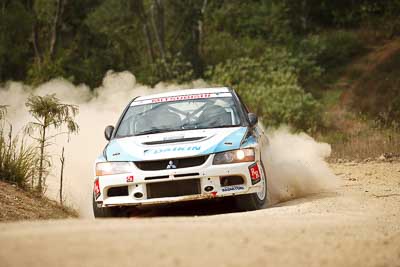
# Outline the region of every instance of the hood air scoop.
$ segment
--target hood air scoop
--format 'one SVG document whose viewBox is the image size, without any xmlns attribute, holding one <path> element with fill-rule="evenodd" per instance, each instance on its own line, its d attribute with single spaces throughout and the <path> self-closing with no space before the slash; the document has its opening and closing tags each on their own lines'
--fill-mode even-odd
<svg viewBox="0 0 400 267">
<path fill-rule="evenodd" d="M 196 141 L 206 138 L 206 137 L 202 136 L 204 137 L 196 137 L 184 138 L 172 139 L 162 140 L 146 142 L 145 142 L 141 144 L 148 145 L 158 145 L 162 144 L 177 143 L 183 142 Z"/>
</svg>

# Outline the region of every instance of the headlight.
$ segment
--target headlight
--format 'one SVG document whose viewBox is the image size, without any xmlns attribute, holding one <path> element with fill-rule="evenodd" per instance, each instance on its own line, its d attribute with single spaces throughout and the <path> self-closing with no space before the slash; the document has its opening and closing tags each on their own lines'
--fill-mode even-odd
<svg viewBox="0 0 400 267">
<path fill-rule="evenodd" d="M 214 165 L 222 164 L 226 164 L 244 162 L 250 162 L 255 161 L 255 154 L 254 149 L 250 148 L 246 149 L 242 149 L 224 152 L 215 154 L 213 162 Z"/>
<path fill-rule="evenodd" d="M 110 175 L 117 174 L 128 173 L 132 172 L 133 168 L 133 163 L 131 162 L 102 162 L 96 164 L 96 176 Z"/>
</svg>

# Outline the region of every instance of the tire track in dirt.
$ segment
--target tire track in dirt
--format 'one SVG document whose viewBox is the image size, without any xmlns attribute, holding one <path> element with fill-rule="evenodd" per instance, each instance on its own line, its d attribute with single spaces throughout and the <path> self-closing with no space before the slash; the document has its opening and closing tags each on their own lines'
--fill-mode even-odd
<svg viewBox="0 0 400 267">
<path fill-rule="evenodd" d="M 189 213 L 184 216 L 96 220 L 68 220 L 6 223 L 0 224 L 0 258 L 1 266 L 168 266 L 202 266 L 211 264 L 215 266 L 387 266 L 400 266 L 400 196 L 400 163 L 386 163 L 370 162 L 351 166 L 340 164 L 332 165 L 333 170 L 341 179 L 343 184 L 336 192 L 316 194 L 282 203 L 264 210 L 242 213 L 230 213 L 202 216 L 193 216 Z M 375 197 L 375 196 L 392 195 L 389 197 Z"/>
</svg>

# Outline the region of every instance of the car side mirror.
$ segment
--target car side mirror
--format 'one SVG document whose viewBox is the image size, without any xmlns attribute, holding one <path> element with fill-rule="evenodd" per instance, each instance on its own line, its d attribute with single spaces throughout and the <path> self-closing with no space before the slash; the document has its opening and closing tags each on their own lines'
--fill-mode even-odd
<svg viewBox="0 0 400 267">
<path fill-rule="evenodd" d="M 252 113 L 248 113 L 248 118 L 251 126 L 255 126 L 258 122 L 258 118 L 256 114 Z"/>
<path fill-rule="evenodd" d="M 106 127 L 104 133 L 105 138 L 108 142 L 111 138 L 112 134 L 114 130 L 114 126 L 109 125 L 109 126 Z"/>
</svg>

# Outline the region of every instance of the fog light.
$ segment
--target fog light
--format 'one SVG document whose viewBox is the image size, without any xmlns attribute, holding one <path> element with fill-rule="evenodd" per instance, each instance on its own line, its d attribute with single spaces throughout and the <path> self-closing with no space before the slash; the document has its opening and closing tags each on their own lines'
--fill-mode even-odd
<svg viewBox="0 0 400 267">
<path fill-rule="evenodd" d="M 139 192 L 135 192 L 137 193 L 134 193 L 134 197 L 137 198 L 142 198 L 143 197 L 143 193 Z"/>
<path fill-rule="evenodd" d="M 212 186 L 207 186 L 203 189 L 207 192 L 209 192 L 213 190 L 215 188 Z"/>
</svg>

